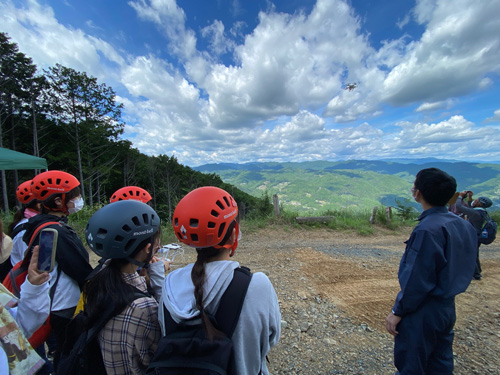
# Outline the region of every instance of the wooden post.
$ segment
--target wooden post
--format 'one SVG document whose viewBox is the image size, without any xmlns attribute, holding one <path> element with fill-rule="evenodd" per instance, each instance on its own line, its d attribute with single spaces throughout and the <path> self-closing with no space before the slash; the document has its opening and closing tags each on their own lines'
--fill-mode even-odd
<svg viewBox="0 0 500 375">
<path fill-rule="evenodd" d="M 386 218 L 387 222 L 391 222 L 392 218 L 392 207 L 386 207 L 385 210 L 386 214 Z"/>
<path fill-rule="evenodd" d="M 246 206 L 245 202 L 242 202 L 240 205 L 239 212 L 239 216 L 241 220 L 245 218 L 246 210 Z"/>
<path fill-rule="evenodd" d="M 274 194 L 273 197 L 274 214 L 275 216 L 279 216 L 280 215 L 279 200 L 277 194 Z"/>
<path fill-rule="evenodd" d="M 376 213 L 378 209 L 378 208 L 379 207 L 375 206 L 372 211 L 372 214 L 369 220 L 370 223 L 373 224 L 375 223 Z"/>
</svg>

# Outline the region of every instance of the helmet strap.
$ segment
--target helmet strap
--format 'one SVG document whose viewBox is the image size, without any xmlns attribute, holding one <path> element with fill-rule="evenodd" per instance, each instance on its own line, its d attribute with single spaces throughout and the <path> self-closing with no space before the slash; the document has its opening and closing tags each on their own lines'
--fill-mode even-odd
<svg viewBox="0 0 500 375">
<path fill-rule="evenodd" d="M 129 257 L 124 258 L 130 263 L 131 263 L 141 268 L 143 268 L 150 262 L 142 262 L 136 260 L 136 259 Z"/>
<path fill-rule="evenodd" d="M 223 248 L 228 249 L 230 249 L 230 253 L 229 256 L 231 257 L 233 256 L 238 245 L 238 241 L 239 225 L 237 221 L 234 221 L 235 224 L 232 230 L 236 232 L 236 237 L 233 243 L 229 243 L 224 245 L 219 245 L 213 246 L 214 248 L 219 249 Z"/>
</svg>

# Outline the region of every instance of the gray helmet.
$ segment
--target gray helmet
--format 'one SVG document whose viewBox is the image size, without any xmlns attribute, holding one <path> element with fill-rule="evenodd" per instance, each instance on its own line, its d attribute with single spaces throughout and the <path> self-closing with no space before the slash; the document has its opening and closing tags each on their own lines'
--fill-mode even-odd
<svg viewBox="0 0 500 375">
<path fill-rule="evenodd" d="M 105 206 L 100 209 L 92 216 L 87 224 L 85 232 L 87 242 L 90 248 L 99 256 L 109 259 L 126 258 L 130 256 L 144 240 L 152 237 L 158 230 L 160 226 L 160 219 L 156 212 L 148 205 L 139 201 L 133 200 L 123 200 Z"/>
<path fill-rule="evenodd" d="M 480 196 L 478 199 L 481 204 L 483 208 L 488 208 L 492 206 L 492 200 L 486 197 Z"/>
</svg>

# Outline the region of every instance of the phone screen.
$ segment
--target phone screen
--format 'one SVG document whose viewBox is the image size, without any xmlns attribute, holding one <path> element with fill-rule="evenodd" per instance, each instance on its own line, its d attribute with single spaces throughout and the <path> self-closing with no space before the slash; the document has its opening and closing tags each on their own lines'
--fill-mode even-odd
<svg viewBox="0 0 500 375">
<path fill-rule="evenodd" d="M 38 270 L 50 272 L 53 268 L 53 259 L 52 255 L 54 247 L 55 232 L 51 231 L 42 231 L 40 235 L 39 250 L 38 262 L 37 266 Z"/>
</svg>

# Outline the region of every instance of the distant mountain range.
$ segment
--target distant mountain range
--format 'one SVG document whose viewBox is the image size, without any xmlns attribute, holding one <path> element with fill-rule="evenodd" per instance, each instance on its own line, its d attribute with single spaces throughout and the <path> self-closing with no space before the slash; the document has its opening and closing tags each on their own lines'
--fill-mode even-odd
<svg viewBox="0 0 500 375">
<path fill-rule="evenodd" d="M 354 160 L 334 162 L 326 161 L 300 162 L 276 162 L 236 164 L 232 163 L 218 164 L 208 164 L 192 168 L 204 173 L 215 173 L 227 182 L 254 196 L 260 196 L 267 190 L 269 196 L 277 194 L 282 205 L 290 209 L 311 214 L 318 214 L 342 208 L 361 208 L 370 209 L 376 205 L 395 206 L 397 201 L 414 204 L 410 192 L 416 173 L 423 168 L 434 167 L 440 168 L 456 178 L 459 191 L 472 190 L 475 197 L 486 195 L 493 200 L 496 208 L 500 208 L 500 164 L 492 163 L 477 163 L 446 161 L 434 159 L 416 160 L 382 161 Z"/>
</svg>

